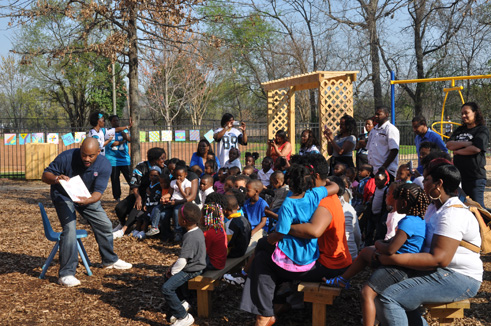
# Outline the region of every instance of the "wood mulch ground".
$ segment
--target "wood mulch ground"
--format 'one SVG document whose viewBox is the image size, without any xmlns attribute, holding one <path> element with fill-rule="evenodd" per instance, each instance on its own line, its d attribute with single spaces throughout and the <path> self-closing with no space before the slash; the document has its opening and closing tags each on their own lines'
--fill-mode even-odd
<svg viewBox="0 0 491 326">
<path fill-rule="evenodd" d="M 164 245 L 157 239 L 138 241 L 130 237 L 116 240 L 114 244 L 116 253 L 124 260 L 134 264 L 134 268 L 124 271 L 108 270 L 101 268 L 99 252 L 89 225 L 79 223 L 78 228 L 86 229 L 90 236 L 84 240 L 84 245 L 92 262 L 92 276 L 88 277 L 82 264 L 78 267 L 76 276 L 82 281 L 81 286 L 74 288 L 63 288 L 57 284 L 58 254 L 43 280 L 38 278 L 43 264 L 54 245 L 45 239 L 37 202 L 42 202 L 45 206 L 55 231 L 60 231 L 59 223 L 49 196 L 49 187 L 39 181 L 22 181 L 0 180 L 0 191 L 2 199 L 0 207 L 0 299 L 0 325 L 167 325 L 165 318 L 165 306 L 160 290 L 163 280 L 162 275 L 176 258 L 179 251 L 179 246 Z M 213 292 L 213 311 L 210 319 L 196 318 L 195 325 L 253 325 L 253 316 L 238 309 L 242 289 L 223 283 Z M 334 305 L 327 308 L 329 325 L 359 325 L 361 318 L 359 291 L 363 282 L 369 275 L 368 271 L 355 278 L 353 290 L 345 290 L 336 300 Z M 482 256 L 485 265 L 484 281 L 477 296 L 471 299 L 471 309 L 465 311 L 465 318 L 458 321 L 456 325 L 491 325 L 491 255 Z M 278 318 L 277 325 L 311 325 L 311 306 L 307 303 L 303 309 L 286 312 Z M 112 221 L 116 224 L 117 219 L 113 211 L 115 205 L 109 188 L 103 198 L 103 205 Z M 491 206 L 491 189 L 487 188 L 486 197 L 487 205 Z M 438 324 L 430 319 L 431 326 Z"/>
</svg>

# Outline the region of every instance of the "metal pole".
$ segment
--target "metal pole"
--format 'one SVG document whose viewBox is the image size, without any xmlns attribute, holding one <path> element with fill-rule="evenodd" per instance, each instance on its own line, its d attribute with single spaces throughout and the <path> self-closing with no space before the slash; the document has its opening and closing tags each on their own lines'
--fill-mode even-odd
<svg viewBox="0 0 491 326">
<path fill-rule="evenodd" d="M 116 115 L 117 115 L 116 108 L 116 86 L 115 69 L 115 64 L 113 61 L 112 66 L 112 90 L 113 110 L 113 114 Z"/>
<path fill-rule="evenodd" d="M 392 82 L 391 84 L 391 123 L 394 124 L 395 124 L 395 86 Z M 391 81 L 394 81 L 395 79 L 395 75 L 394 71 L 391 71 Z"/>
</svg>

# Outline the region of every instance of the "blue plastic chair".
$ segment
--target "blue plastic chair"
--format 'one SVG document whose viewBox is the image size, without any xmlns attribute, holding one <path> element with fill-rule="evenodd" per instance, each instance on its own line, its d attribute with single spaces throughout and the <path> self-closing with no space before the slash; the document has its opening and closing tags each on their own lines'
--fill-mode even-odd
<svg viewBox="0 0 491 326">
<path fill-rule="evenodd" d="M 56 242 L 42 269 L 42 271 L 39 277 L 40 279 L 44 279 L 45 274 L 47 271 L 55 255 L 58 251 L 61 232 L 54 232 L 52 228 L 46 212 L 42 203 L 38 203 L 41 212 L 43 223 L 45 235 L 49 241 Z M 87 237 L 88 233 L 84 230 L 76 230 L 77 244 L 77 248 L 89 276 L 93 275 L 89 267 L 90 261 L 83 245 L 81 239 Z"/>
</svg>

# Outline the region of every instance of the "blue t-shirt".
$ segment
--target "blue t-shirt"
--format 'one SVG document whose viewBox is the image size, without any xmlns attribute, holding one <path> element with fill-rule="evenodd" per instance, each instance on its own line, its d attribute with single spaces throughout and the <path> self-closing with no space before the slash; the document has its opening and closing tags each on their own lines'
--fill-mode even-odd
<svg viewBox="0 0 491 326">
<path fill-rule="evenodd" d="M 423 172 L 423 167 L 419 158 L 419 154 L 420 146 L 421 143 L 427 141 L 433 143 L 434 143 L 443 151 L 447 153 L 448 151 L 445 144 L 440 136 L 429 128 L 428 129 L 428 130 L 424 136 L 416 135 L 415 139 L 415 143 L 418 156 L 418 166 L 417 170 L 422 176 Z"/>
<path fill-rule="evenodd" d="M 198 165 L 203 172 L 205 168 L 203 160 L 197 153 L 198 152 L 194 152 L 192 155 L 191 160 L 189 166 L 190 167 L 195 166 L 193 165 Z M 217 170 L 221 167 L 217 156 L 215 156 L 215 160 L 217 164 Z"/>
<path fill-rule="evenodd" d="M 294 199 L 287 197 L 283 203 L 278 213 L 278 221 L 276 225 L 276 232 L 286 235 L 278 244 L 278 248 L 289 258 L 295 263 L 299 265 L 306 265 L 311 263 L 319 258 L 319 251 L 317 243 L 317 239 L 305 239 L 294 237 L 288 234 L 292 224 L 297 224 L 306 223 L 310 221 L 313 214 L 319 205 L 320 201 L 328 195 L 326 187 L 317 187 L 310 190 L 306 191 L 303 198 Z"/>
<path fill-rule="evenodd" d="M 106 158 L 111 162 L 111 166 L 129 166 L 131 163 L 131 161 L 129 152 L 127 142 L 124 143 L 117 146 L 113 146 L 113 143 L 116 141 L 120 142 L 124 140 L 122 134 L 123 133 L 116 133 L 113 139 L 105 148 L 105 154 Z M 125 129 L 123 132 L 128 133 Z"/>
<path fill-rule="evenodd" d="M 426 229 L 426 225 L 425 220 L 418 216 L 407 215 L 399 221 L 398 226 L 398 230 L 402 230 L 406 233 L 408 237 L 406 241 L 397 252 L 397 254 L 408 253 L 419 253 L 424 243 Z"/>
<path fill-rule="evenodd" d="M 269 206 L 265 200 L 260 197 L 259 196 L 259 199 L 255 204 L 251 204 L 251 200 L 247 199 L 242 208 L 250 223 L 253 230 L 261 221 L 262 217 L 265 217 L 264 209 Z M 266 223 L 263 229 L 267 231 L 268 225 L 268 221 L 266 221 Z"/>
<path fill-rule="evenodd" d="M 97 192 L 103 193 L 107 186 L 111 173 L 112 167 L 108 160 L 103 155 L 98 155 L 95 161 L 90 167 L 86 168 L 83 163 L 81 157 L 80 148 L 76 148 L 65 151 L 58 155 L 53 162 L 51 162 L 44 172 L 50 172 L 56 175 L 65 175 L 71 178 L 78 175 L 80 176 L 90 193 Z M 66 201 L 71 201 L 69 196 L 60 184 L 53 184 L 51 187 L 51 197 L 53 201 L 60 198 Z"/>
</svg>

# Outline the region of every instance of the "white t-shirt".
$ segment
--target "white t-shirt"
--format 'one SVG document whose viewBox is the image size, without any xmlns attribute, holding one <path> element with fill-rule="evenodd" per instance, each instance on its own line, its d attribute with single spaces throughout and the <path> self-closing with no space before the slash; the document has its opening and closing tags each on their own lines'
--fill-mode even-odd
<svg viewBox="0 0 491 326">
<path fill-rule="evenodd" d="M 242 132 L 235 128 L 231 128 L 230 130 L 226 131 L 222 138 L 217 142 L 217 156 L 219 160 L 221 167 L 229 160 L 229 152 L 232 147 L 239 148 L 239 140 L 242 136 Z M 216 134 L 223 130 L 223 128 L 219 128 L 214 131 L 214 134 Z"/>
<path fill-rule="evenodd" d="M 366 148 L 368 151 L 368 163 L 373 166 L 374 171 L 378 170 L 386 160 L 391 149 L 399 149 L 400 134 L 398 129 L 387 120 L 381 127 L 377 125 L 370 131 Z M 398 167 L 399 159 L 399 154 L 386 169 L 394 176 L 395 176 Z"/>
<path fill-rule="evenodd" d="M 231 162 L 229 161 L 231 160 L 227 160 L 223 167 L 227 168 L 231 169 L 230 168 L 235 166 L 238 167 L 242 172 L 242 166 L 239 158 L 238 158 Z"/>
<path fill-rule="evenodd" d="M 207 197 L 210 193 L 214 192 L 214 191 L 213 187 L 211 187 L 205 190 L 206 191 L 199 190 L 198 195 L 199 195 L 200 203 L 198 206 L 201 210 L 202 209 L 205 203 Z"/>
<path fill-rule="evenodd" d="M 397 229 L 398 224 L 401 219 L 407 215 L 403 214 L 400 214 L 396 211 L 392 212 L 389 212 L 386 220 L 387 232 L 385 236 L 384 240 L 388 240 L 395 236 Z"/>
<path fill-rule="evenodd" d="M 105 151 L 104 142 L 111 137 L 115 137 L 115 128 L 108 129 L 102 128 L 101 127 L 98 133 L 95 129 L 91 129 L 88 134 L 88 137 L 91 137 L 97 139 L 99 143 L 100 150 L 100 154 L 105 156 Z"/>
<path fill-rule="evenodd" d="M 423 250 L 425 252 L 430 252 L 432 240 L 434 234 L 454 239 L 458 241 L 464 240 L 480 247 L 481 241 L 479 225 L 474 215 L 467 208 L 449 207 L 455 205 L 459 205 L 466 206 L 456 197 L 450 197 L 438 211 L 433 203 L 429 206 L 425 215 L 426 227 L 426 235 Z M 472 251 L 459 245 L 450 263 L 447 267 L 457 272 L 475 279 L 482 282 L 483 270 L 483 265 L 479 254 Z"/>
<path fill-rule="evenodd" d="M 264 172 L 263 169 L 260 169 L 257 174 L 258 174 L 258 178 L 263 184 L 263 185 L 267 187 L 269 184 L 270 186 L 270 176 L 274 173 L 273 169 L 270 168 L 267 172 Z"/>
<path fill-rule="evenodd" d="M 334 142 L 341 148 L 343 148 L 345 142 L 349 142 L 353 144 L 354 145 L 356 145 L 357 140 L 355 136 L 354 135 L 350 135 L 345 137 L 339 137 L 337 134 L 334 138 Z M 356 147 L 352 147 L 354 148 L 348 152 L 344 152 L 341 156 L 338 152 L 334 151 L 333 152 L 333 157 L 339 157 L 343 156 L 348 157 L 352 157 L 353 155 L 353 149 Z"/>
<path fill-rule="evenodd" d="M 171 197 L 171 200 L 182 200 L 185 198 L 183 194 L 179 191 L 179 188 L 176 181 L 178 180 L 172 180 L 170 184 L 170 188 L 173 189 L 173 193 Z M 187 178 L 182 182 L 181 186 L 183 190 L 188 189 L 186 188 L 191 188 L 191 183 Z"/>
<path fill-rule="evenodd" d="M 361 241 L 361 233 L 356 212 L 352 205 L 346 202 L 341 195 L 340 199 L 345 217 L 345 230 L 347 241 L 349 251 L 353 260 L 357 257 L 358 252 Z"/>
</svg>

